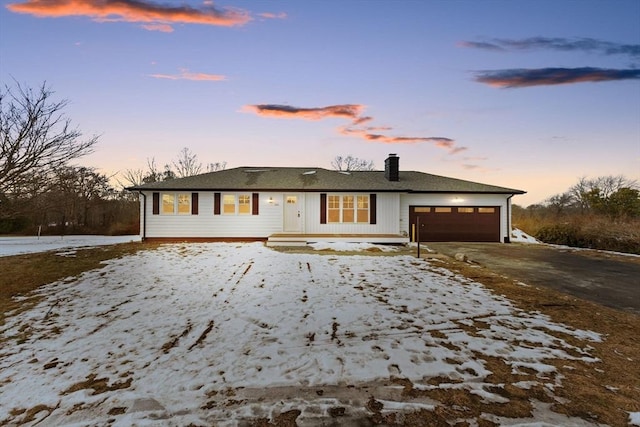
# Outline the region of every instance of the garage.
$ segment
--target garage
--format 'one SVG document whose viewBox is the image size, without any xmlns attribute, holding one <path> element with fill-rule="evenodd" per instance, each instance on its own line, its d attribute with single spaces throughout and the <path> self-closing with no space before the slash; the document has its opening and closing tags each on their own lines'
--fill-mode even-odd
<svg viewBox="0 0 640 427">
<path fill-rule="evenodd" d="M 471 242 L 500 242 L 500 206 L 410 206 L 409 212 L 410 220 L 410 235 L 413 242 L 419 238 L 421 242 L 441 242 L 448 241 Z"/>
</svg>

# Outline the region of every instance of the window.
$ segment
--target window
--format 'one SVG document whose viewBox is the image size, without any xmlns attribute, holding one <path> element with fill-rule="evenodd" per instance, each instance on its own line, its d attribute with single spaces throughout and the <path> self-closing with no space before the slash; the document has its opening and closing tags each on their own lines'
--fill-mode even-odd
<svg viewBox="0 0 640 427">
<path fill-rule="evenodd" d="M 178 194 L 177 201 L 178 199 L 178 214 L 190 214 L 191 212 L 191 204 L 190 195 L 188 194 Z"/>
<path fill-rule="evenodd" d="M 357 218 L 356 222 L 361 223 L 369 223 L 369 196 L 357 196 Z"/>
<path fill-rule="evenodd" d="M 222 213 L 226 215 L 258 215 L 258 206 L 259 202 L 258 193 L 254 193 L 252 194 L 226 194 L 222 195 Z"/>
<path fill-rule="evenodd" d="M 459 207 L 458 209 L 457 207 L 457 212 L 460 213 L 474 213 L 474 208 L 472 207 Z"/>
<path fill-rule="evenodd" d="M 450 207 L 436 207 L 434 210 L 435 213 L 450 213 L 452 212 L 452 208 Z"/>
<path fill-rule="evenodd" d="M 493 207 L 479 207 L 478 210 L 479 213 L 495 213 L 495 208 Z"/>
<path fill-rule="evenodd" d="M 223 197 L 223 213 L 226 214 L 235 214 L 236 212 L 236 199 L 235 195 L 225 194 Z"/>
<path fill-rule="evenodd" d="M 173 194 L 162 194 L 162 213 L 165 214 L 174 214 L 175 212 L 175 195 Z"/>
<path fill-rule="evenodd" d="M 191 199 L 191 193 L 162 193 L 162 207 L 161 212 L 162 214 L 171 215 L 178 214 L 183 215 L 187 215 L 192 214 Z"/>
<path fill-rule="evenodd" d="M 343 204 L 342 205 L 343 213 L 342 218 L 342 222 L 346 222 L 350 223 L 354 222 L 354 196 L 343 196 L 342 199 Z"/>
<path fill-rule="evenodd" d="M 328 198 L 328 223 L 335 223 L 340 222 L 340 196 L 329 195 Z"/>
<path fill-rule="evenodd" d="M 431 212 L 431 207 L 415 207 L 414 210 L 415 213 L 427 213 Z"/>
<path fill-rule="evenodd" d="M 356 196 L 352 195 L 345 195 L 341 196 L 337 195 L 328 195 L 327 205 L 328 221 L 330 223 L 369 223 L 369 195 L 360 195 Z"/>
<path fill-rule="evenodd" d="M 238 198 L 238 213 L 241 214 L 251 214 L 251 199 L 250 195 L 239 195 Z"/>
</svg>

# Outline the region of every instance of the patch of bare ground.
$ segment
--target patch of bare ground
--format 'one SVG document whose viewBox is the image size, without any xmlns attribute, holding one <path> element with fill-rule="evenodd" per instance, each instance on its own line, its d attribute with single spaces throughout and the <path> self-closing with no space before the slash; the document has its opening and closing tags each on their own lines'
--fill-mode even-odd
<svg viewBox="0 0 640 427">
<path fill-rule="evenodd" d="M 132 378 L 131 377 L 123 381 L 113 383 L 109 385 L 109 378 L 97 378 L 97 374 L 90 374 L 86 379 L 70 386 L 70 387 L 61 393 L 68 394 L 85 389 L 93 389 L 92 395 L 96 395 L 110 391 L 129 388 L 132 382 Z"/>
<path fill-rule="evenodd" d="M 350 256 L 356 255 L 365 256 L 388 256 L 411 255 L 415 255 L 416 250 L 406 245 L 396 245 L 392 244 L 380 245 L 361 250 L 345 251 L 339 251 L 329 248 L 317 250 L 310 246 L 279 246 L 269 247 L 269 249 L 282 253 L 297 254 L 303 253 L 306 254 Z M 380 247 L 386 246 L 394 250 L 385 251 Z"/>
<path fill-rule="evenodd" d="M 10 415 L 14 416 L 23 415 L 21 423 L 26 424 L 34 421 L 37 415 L 41 414 L 42 412 L 46 412 L 46 415 L 39 420 L 38 423 L 42 421 L 46 418 L 55 410 L 59 407 L 60 402 L 59 401 L 58 406 L 52 407 L 47 406 L 43 404 L 37 405 L 27 410 L 28 409 L 13 410 Z"/>
<path fill-rule="evenodd" d="M 545 361 L 556 367 L 558 374 L 563 376 L 560 387 L 554 387 L 553 394 L 556 398 L 551 407 L 553 411 L 597 423 L 602 423 L 613 426 L 625 426 L 628 422 L 628 412 L 640 412 L 640 334 L 640 316 L 606 307 L 552 290 L 523 285 L 506 277 L 496 274 L 485 268 L 448 258 L 439 258 L 443 267 L 482 284 L 511 300 L 516 307 L 531 312 L 540 312 L 548 316 L 554 321 L 579 329 L 591 330 L 602 335 L 602 341 L 590 343 L 593 348 L 591 356 L 600 359 L 595 363 L 558 359 Z M 494 372 L 492 382 L 510 384 L 518 380 L 510 373 L 510 369 L 497 369 L 503 362 L 499 360 L 489 360 L 484 356 L 485 361 L 490 362 L 488 369 Z M 505 386 L 503 390 L 510 395 L 505 397 L 516 402 L 520 400 L 519 395 L 526 391 L 524 398 L 544 401 L 545 391 L 536 387 L 526 390 L 516 390 L 511 386 Z M 558 332 L 553 334 L 578 347 L 578 339 Z"/>
</svg>

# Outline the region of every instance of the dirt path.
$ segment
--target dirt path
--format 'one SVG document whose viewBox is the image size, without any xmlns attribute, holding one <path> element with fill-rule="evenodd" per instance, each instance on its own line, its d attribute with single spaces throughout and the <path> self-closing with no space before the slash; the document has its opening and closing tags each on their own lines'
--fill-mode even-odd
<svg viewBox="0 0 640 427">
<path fill-rule="evenodd" d="M 578 250 L 556 246 L 531 244 L 457 243 L 433 243 L 426 244 L 430 249 L 452 257 L 459 253 L 466 255 L 470 261 L 528 284 L 552 289 L 613 308 L 640 314 L 640 257 L 618 255 L 614 253 L 589 250 Z"/>
</svg>

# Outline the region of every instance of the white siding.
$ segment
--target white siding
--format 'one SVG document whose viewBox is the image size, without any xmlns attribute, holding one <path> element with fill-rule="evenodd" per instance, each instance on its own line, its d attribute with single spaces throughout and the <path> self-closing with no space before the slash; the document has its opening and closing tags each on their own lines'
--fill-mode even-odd
<svg viewBox="0 0 640 427">
<path fill-rule="evenodd" d="M 265 238 L 274 233 L 282 231 L 283 220 L 282 199 L 282 193 L 259 193 L 259 215 L 214 215 L 214 192 L 199 192 L 199 207 L 197 215 L 152 215 L 153 203 L 152 192 L 146 192 L 146 238 L 221 238 L 230 237 Z M 237 194 L 253 194 L 249 192 Z M 272 202 L 268 201 L 271 196 Z"/>
<path fill-rule="evenodd" d="M 510 237 L 510 225 L 508 216 L 511 212 L 509 195 L 503 194 L 445 194 L 403 194 L 400 198 L 400 229 L 404 232 L 409 233 L 410 224 L 409 221 L 409 206 L 500 206 L 500 241 L 503 242 L 506 237 Z"/>
<path fill-rule="evenodd" d="M 499 194 L 415 194 L 377 193 L 376 201 L 377 209 L 377 224 L 339 223 L 320 224 L 320 193 L 296 193 L 301 196 L 302 220 L 302 232 L 309 234 L 409 234 L 409 206 L 416 205 L 439 206 L 499 206 L 501 211 L 500 224 L 500 241 L 509 236 L 508 216 L 511 210 L 509 195 Z M 199 192 L 199 204 L 198 215 L 152 215 L 153 201 L 152 192 L 146 192 L 146 238 L 224 238 L 229 237 L 266 238 L 273 233 L 283 233 L 284 217 L 283 192 L 259 192 L 259 215 L 213 215 L 214 192 Z M 328 195 L 354 195 L 371 193 L 335 193 L 327 192 Z M 141 231 L 144 213 L 141 208 Z"/>
</svg>

